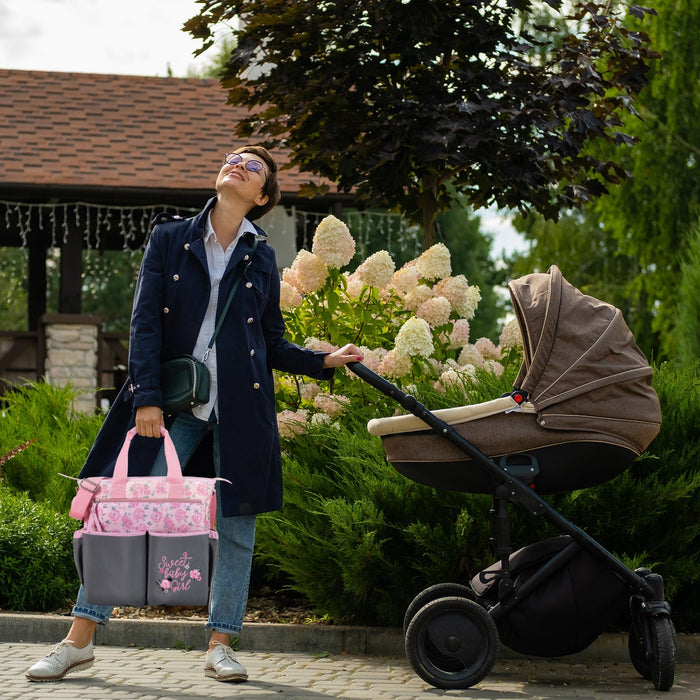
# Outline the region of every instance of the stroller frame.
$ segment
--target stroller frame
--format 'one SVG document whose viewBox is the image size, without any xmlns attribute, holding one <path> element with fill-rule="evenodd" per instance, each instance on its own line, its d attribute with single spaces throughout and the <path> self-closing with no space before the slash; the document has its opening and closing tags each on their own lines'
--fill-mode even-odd
<svg viewBox="0 0 700 700">
<path fill-rule="evenodd" d="M 673 686 L 675 662 L 675 633 L 661 575 L 642 568 L 633 571 L 584 531 L 567 519 L 537 494 L 528 484 L 529 474 L 536 464 L 510 470 L 504 459 L 497 463 L 415 399 L 359 362 L 348 363 L 348 368 L 373 387 L 391 398 L 472 459 L 475 467 L 486 470 L 494 482 L 491 516 L 492 545 L 501 570 L 494 575 L 498 579 L 497 602 L 486 608 L 468 587 L 457 584 L 437 584 L 419 593 L 407 609 L 404 625 L 406 653 L 413 668 L 420 677 L 438 688 L 467 688 L 481 681 L 493 666 L 498 649 L 498 633 L 496 622 L 525 600 L 539 587 L 583 551 L 587 552 L 626 585 L 630 593 L 629 603 L 632 623 L 629 640 L 630 657 L 636 670 L 658 690 L 668 690 Z M 519 506 L 535 517 L 543 517 L 571 540 L 560 551 L 546 561 L 524 583 L 516 584 L 511 577 L 510 560 L 512 549 L 508 504 Z M 524 400 L 521 391 L 514 391 L 512 397 L 519 403 Z"/>
</svg>

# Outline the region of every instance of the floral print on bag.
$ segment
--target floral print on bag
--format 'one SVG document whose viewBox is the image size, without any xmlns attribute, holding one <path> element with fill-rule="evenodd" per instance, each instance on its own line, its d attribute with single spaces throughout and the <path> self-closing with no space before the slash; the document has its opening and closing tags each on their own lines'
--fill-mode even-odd
<svg viewBox="0 0 700 700">
<path fill-rule="evenodd" d="M 215 497 L 215 483 L 213 479 L 190 477 L 184 479 L 184 498 L 169 499 L 166 479 L 160 477 L 130 477 L 127 482 L 125 499 L 112 499 L 112 480 L 107 478 L 96 480 L 98 487 L 85 526 L 88 531 L 119 533 L 136 532 L 183 533 L 210 529 L 210 517 Z"/>
</svg>

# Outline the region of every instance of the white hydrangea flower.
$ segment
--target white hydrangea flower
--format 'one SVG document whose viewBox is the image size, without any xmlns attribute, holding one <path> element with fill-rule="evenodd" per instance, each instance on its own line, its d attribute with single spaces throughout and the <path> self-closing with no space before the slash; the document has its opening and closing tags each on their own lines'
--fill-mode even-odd
<svg viewBox="0 0 700 700">
<path fill-rule="evenodd" d="M 412 317 L 402 325 L 398 333 L 395 342 L 395 350 L 400 354 L 408 357 L 421 356 L 426 358 L 431 356 L 434 350 L 432 335 L 428 323 L 423 319 L 416 317 Z"/>
<path fill-rule="evenodd" d="M 443 392 L 448 388 L 456 390 L 464 389 L 465 385 L 472 384 L 476 381 L 476 369 L 471 365 L 467 365 L 457 370 L 450 368 L 441 374 L 434 386 L 436 390 Z"/>
<path fill-rule="evenodd" d="M 305 339 L 304 347 L 313 350 L 323 352 L 331 353 L 337 351 L 338 347 L 326 341 L 320 340 L 314 337 L 310 337 Z"/>
<path fill-rule="evenodd" d="M 469 343 L 470 329 L 469 321 L 461 317 L 454 322 L 453 329 L 449 337 L 450 347 L 452 349 L 462 348 Z"/>
<path fill-rule="evenodd" d="M 293 284 L 299 291 L 308 294 L 320 290 L 328 276 L 328 268 L 321 258 L 314 254 L 306 250 L 301 250 L 298 253 L 292 265 L 291 271 L 295 277 L 297 284 Z"/>
<path fill-rule="evenodd" d="M 408 263 L 393 274 L 389 284 L 392 289 L 407 294 L 411 292 L 418 284 L 420 274 L 417 265 Z"/>
<path fill-rule="evenodd" d="M 322 390 L 320 386 L 314 382 L 310 382 L 308 383 L 304 383 L 300 386 L 299 391 L 302 399 L 310 401 L 318 394 L 321 393 Z"/>
<path fill-rule="evenodd" d="M 477 307 L 481 300 L 481 296 L 479 287 L 475 285 L 470 285 L 467 294 L 466 308 L 464 308 L 463 317 L 469 319 L 473 318 Z"/>
<path fill-rule="evenodd" d="M 314 235 L 312 245 L 312 253 L 318 256 L 328 267 L 341 268 L 349 263 L 355 253 L 355 242 L 346 224 L 341 221 L 334 216 L 330 215 L 322 220 L 318 226 Z"/>
<path fill-rule="evenodd" d="M 342 414 L 350 403 L 350 399 L 345 396 L 337 394 L 332 395 L 321 393 L 314 397 L 314 404 L 316 408 L 332 418 L 334 418 Z"/>
<path fill-rule="evenodd" d="M 288 409 L 277 414 L 277 422 L 279 435 L 283 438 L 291 438 L 306 431 L 306 423 L 308 419 L 308 411 L 303 409 L 296 411 L 292 411 Z"/>
<path fill-rule="evenodd" d="M 460 317 L 467 318 L 472 318 L 476 307 L 473 304 L 474 292 L 470 292 L 470 287 L 466 278 L 463 274 L 458 276 L 445 278 L 437 282 L 433 288 L 434 295 L 439 296 L 443 296 L 448 299 L 453 309 Z"/>
<path fill-rule="evenodd" d="M 451 275 L 451 257 L 448 248 L 442 243 L 438 243 L 422 253 L 417 260 L 418 267 L 421 277 L 427 280 L 431 280 L 442 279 Z"/>
<path fill-rule="evenodd" d="M 351 273 L 353 274 L 345 275 L 347 295 L 351 298 L 358 299 L 365 285 L 362 281 L 355 273 Z"/>
<path fill-rule="evenodd" d="M 285 281 L 280 281 L 280 307 L 284 310 L 290 310 L 299 306 L 300 306 L 303 300 L 301 295 L 297 289 Z"/>
<path fill-rule="evenodd" d="M 433 327 L 445 325 L 448 322 L 452 308 L 449 301 L 444 297 L 438 296 L 425 300 L 419 307 L 416 313 L 417 316 L 427 321 L 429 325 Z"/>
<path fill-rule="evenodd" d="M 513 348 L 523 348 L 523 341 L 518 320 L 514 318 L 505 324 L 501 333 L 499 341 L 501 348 L 505 350 Z"/>
<path fill-rule="evenodd" d="M 482 356 L 474 344 L 466 344 L 460 353 L 458 360 L 459 366 L 464 366 L 469 364 L 480 367 L 485 363 Z"/>
<path fill-rule="evenodd" d="M 474 344 L 481 355 L 484 359 L 497 360 L 501 359 L 501 351 L 495 346 L 491 340 L 485 337 L 480 337 Z"/>
<path fill-rule="evenodd" d="M 381 361 L 378 371 L 378 373 L 391 379 L 398 379 L 410 373 L 412 366 L 410 357 L 401 354 L 394 349 L 386 353 Z"/>
<path fill-rule="evenodd" d="M 381 250 L 367 258 L 357 269 L 354 274 L 366 284 L 381 289 L 387 285 L 391 279 L 395 268 L 395 264 L 389 253 L 385 250 Z"/>
<path fill-rule="evenodd" d="M 503 365 L 498 362 L 487 358 L 484 362 L 484 368 L 488 371 L 493 374 L 497 377 L 501 377 L 504 371 Z"/>
<path fill-rule="evenodd" d="M 422 303 L 433 296 L 433 292 L 431 288 L 424 284 L 420 284 L 404 297 L 404 307 L 415 312 L 419 308 Z"/>
</svg>

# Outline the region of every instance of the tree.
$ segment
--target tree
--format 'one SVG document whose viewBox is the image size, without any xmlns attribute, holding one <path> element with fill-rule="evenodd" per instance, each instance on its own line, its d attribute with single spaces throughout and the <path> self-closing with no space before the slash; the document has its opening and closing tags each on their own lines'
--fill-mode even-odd
<svg viewBox="0 0 700 700">
<path fill-rule="evenodd" d="M 639 272 L 639 265 L 636 259 L 621 252 L 621 245 L 591 207 L 579 211 L 568 211 L 563 213 L 557 222 L 547 221 L 541 216 L 515 217 L 512 224 L 532 244 L 527 252 L 512 256 L 509 262 L 514 276 L 528 273 L 534 270 L 545 271 L 554 263 L 559 267 L 568 281 L 585 293 L 614 305 L 622 310 L 623 314 L 639 345 L 649 357 L 657 352 L 653 337 L 644 332 L 649 324 L 649 305 L 646 299 L 640 296 L 635 281 Z"/>
<path fill-rule="evenodd" d="M 580 34 L 561 33 L 555 25 L 528 28 L 527 18 L 534 4 L 531 0 L 370 0 L 363 2 L 343 0 L 200 0 L 200 13 L 186 22 L 183 28 L 202 41 L 202 52 L 213 43 L 212 26 L 239 18 L 234 48 L 221 80 L 231 103 L 248 106 L 252 113 L 237 126 L 239 136 L 265 138 L 268 147 L 288 146 L 291 164 L 320 178 L 302 191 L 305 196 L 326 191 L 330 180 L 365 204 L 399 211 L 423 227 L 425 246 L 433 244 L 435 215 L 449 207 L 452 187 L 477 208 L 493 204 L 526 212 L 532 208 L 554 219 L 562 207 L 577 207 L 606 192 L 605 182 L 618 182 L 625 174 L 613 161 L 597 159 L 586 146 L 597 139 L 632 140 L 617 130 L 621 113 L 633 110 L 634 97 L 645 83 L 646 61 L 651 56 L 644 33 L 627 31 L 616 12 L 601 0 L 575 0 L 572 15 L 583 24 Z M 546 61 L 534 50 L 544 44 L 549 50 Z M 563 6 L 562 0 L 546 0 L 556 10 Z M 638 16 L 650 11 L 632 5 Z"/>
<path fill-rule="evenodd" d="M 686 256 L 682 264 L 673 327 L 673 340 L 674 358 L 684 365 L 697 365 L 700 355 L 700 218 L 694 225 L 689 242 Z"/>
<path fill-rule="evenodd" d="M 648 28 L 652 43 L 663 56 L 662 60 L 654 62 L 647 87 L 637 99 L 637 109 L 643 120 L 626 118 L 623 129 L 640 141 L 633 149 L 622 149 L 612 155 L 631 173 L 631 177 L 596 204 L 600 217 L 625 254 L 637 257 L 639 269 L 634 281 L 638 298 L 647 298 L 647 321 L 644 334 L 653 337 L 663 356 L 672 357 L 674 353 L 673 323 L 681 264 L 686 254 L 700 206 L 700 91 L 700 4 L 695 0 L 654 0 L 658 15 Z"/>
<path fill-rule="evenodd" d="M 0 268 L 0 298 L 2 302 L 0 313 L 0 330 L 25 330 L 27 326 L 27 305 L 28 301 L 27 278 L 28 258 L 26 249 L 16 248 L 0 248 L 3 264 Z"/>
<path fill-rule="evenodd" d="M 456 195 L 454 202 L 448 211 L 438 215 L 436 221 L 438 236 L 450 250 L 453 275 L 464 274 L 470 285 L 475 285 L 479 287 L 481 298 L 478 312 L 470 322 L 470 331 L 471 343 L 482 336 L 497 342 L 506 308 L 505 300 L 495 289 L 504 285 L 506 278 L 506 269 L 491 258 L 492 235 L 481 230 L 481 219 L 472 209 L 465 205 L 462 198 Z"/>
</svg>

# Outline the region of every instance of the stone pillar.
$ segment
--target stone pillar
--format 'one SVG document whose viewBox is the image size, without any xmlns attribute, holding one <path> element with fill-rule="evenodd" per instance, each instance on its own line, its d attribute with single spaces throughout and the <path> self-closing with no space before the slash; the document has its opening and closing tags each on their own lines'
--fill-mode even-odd
<svg viewBox="0 0 700 700">
<path fill-rule="evenodd" d="M 68 382 L 78 392 L 87 392 L 78 396 L 75 403 L 75 410 L 86 412 L 94 412 L 96 408 L 96 391 L 98 387 L 98 368 L 100 319 L 96 316 L 73 314 L 47 314 L 42 317 L 45 339 L 46 356 L 45 363 L 45 377 L 47 382 L 55 386 L 65 386 Z"/>
</svg>

